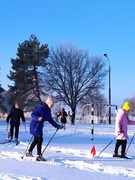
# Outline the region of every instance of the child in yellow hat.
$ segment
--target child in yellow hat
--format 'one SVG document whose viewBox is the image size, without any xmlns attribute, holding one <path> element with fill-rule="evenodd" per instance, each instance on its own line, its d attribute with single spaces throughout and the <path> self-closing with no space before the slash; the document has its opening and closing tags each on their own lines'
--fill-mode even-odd
<svg viewBox="0 0 135 180">
<path fill-rule="evenodd" d="M 130 106 L 129 102 L 125 102 L 123 105 L 122 109 L 126 111 L 129 111 L 130 110 Z"/>
<path fill-rule="evenodd" d="M 116 135 L 116 139 L 117 139 L 114 151 L 113 157 L 115 157 L 128 158 L 125 156 L 125 152 L 127 143 L 128 135 L 127 136 L 128 125 L 135 125 L 135 121 L 131 120 L 128 118 L 128 114 L 130 109 L 130 105 L 129 102 L 124 102 L 124 103 L 121 109 L 119 109 L 117 114 L 116 117 L 115 131 Z M 121 145 L 121 155 L 118 155 L 118 150 Z"/>
</svg>

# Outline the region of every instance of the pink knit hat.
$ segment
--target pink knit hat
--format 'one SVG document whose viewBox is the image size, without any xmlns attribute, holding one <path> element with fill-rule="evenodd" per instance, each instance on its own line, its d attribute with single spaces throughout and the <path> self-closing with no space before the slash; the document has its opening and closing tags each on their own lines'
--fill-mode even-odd
<svg viewBox="0 0 135 180">
<path fill-rule="evenodd" d="M 46 101 L 46 105 L 47 104 L 49 108 L 53 108 L 52 107 L 54 103 L 53 99 L 51 95 L 49 95 Z"/>
</svg>

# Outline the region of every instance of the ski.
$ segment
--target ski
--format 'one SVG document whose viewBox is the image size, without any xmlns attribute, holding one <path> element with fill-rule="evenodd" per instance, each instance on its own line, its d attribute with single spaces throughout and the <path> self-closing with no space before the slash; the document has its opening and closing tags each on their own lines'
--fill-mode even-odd
<svg viewBox="0 0 135 180">
<path fill-rule="evenodd" d="M 26 157 L 21 157 L 21 159 L 24 159 L 29 161 L 33 161 L 39 163 L 44 163 L 50 160 L 47 159 L 43 160 L 40 160 L 42 161 L 36 160 L 36 156 L 31 157 L 25 156 Z"/>
<path fill-rule="evenodd" d="M 45 162 L 49 160 L 43 157 L 40 157 L 36 155 L 37 156 L 31 155 L 33 154 L 26 153 L 25 156 L 25 159 L 27 159 L 38 162 L 42 163 L 40 162 Z M 21 158 L 22 160 L 24 157 L 23 155 Z"/>
<path fill-rule="evenodd" d="M 14 143 L 17 145 L 19 144 L 19 141 L 15 141 L 11 140 L 13 141 L 9 140 L 6 140 L 1 142 L 0 143 L 1 144 Z"/>
<path fill-rule="evenodd" d="M 128 160 L 135 161 L 135 158 L 133 157 L 127 157 L 123 158 L 119 157 L 105 157 L 101 156 L 103 157 L 97 156 L 93 157 L 91 160 L 95 161 L 93 160 L 98 161 L 118 161 L 116 160 L 121 161 Z"/>
<path fill-rule="evenodd" d="M 17 146 L 19 143 L 19 141 L 17 141 L 16 144 Z"/>
<path fill-rule="evenodd" d="M 0 144 L 5 144 L 11 142 L 10 140 L 7 140 L 0 142 Z"/>
</svg>

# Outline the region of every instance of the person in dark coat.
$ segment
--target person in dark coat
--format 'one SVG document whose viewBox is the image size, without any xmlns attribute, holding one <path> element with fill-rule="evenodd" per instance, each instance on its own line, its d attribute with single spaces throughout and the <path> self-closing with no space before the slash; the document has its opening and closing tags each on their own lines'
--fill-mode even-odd
<svg viewBox="0 0 135 180">
<path fill-rule="evenodd" d="M 64 129 L 65 131 L 66 127 L 65 125 L 67 122 L 67 118 L 66 118 L 68 115 L 64 108 L 62 108 L 57 117 L 61 116 L 61 122 Z"/>
<path fill-rule="evenodd" d="M 14 139 L 13 138 L 14 130 L 15 128 L 15 141 L 18 142 L 19 130 L 20 123 L 20 119 L 22 119 L 22 120 L 25 125 L 25 119 L 23 111 L 20 109 L 20 107 L 19 103 L 16 102 L 15 104 L 8 115 L 6 119 L 6 121 L 8 124 L 10 120 L 10 140 Z"/>
<path fill-rule="evenodd" d="M 26 156 L 30 157 L 34 156 L 32 154 L 32 152 L 36 145 L 37 145 L 37 156 L 36 160 L 39 161 L 45 161 L 45 160 L 42 156 L 42 151 L 41 153 L 43 138 L 43 130 L 44 122 L 47 121 L 54 127 L 58 129 L 62 129 L 63 127 L 55 122 L 52 118 L 51 113 L 51 108 L 52 108 L 54 103 L 52 98 L 53 97 L 49 96 L 44 104 L 44 102 L 38 104 L 37 108 L 33 111 L 31 115 L 32 119 L 30 125 L 30 132 L 34 137 L 34 139 L 29 148 L 28 153 L 26 153 Z"/>
</svg>

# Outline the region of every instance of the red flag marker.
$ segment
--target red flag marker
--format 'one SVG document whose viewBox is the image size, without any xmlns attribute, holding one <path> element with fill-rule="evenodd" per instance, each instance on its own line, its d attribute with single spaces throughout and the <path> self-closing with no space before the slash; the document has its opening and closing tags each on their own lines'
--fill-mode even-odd
<svg viewBox="0 0 135 180">
<path fill-rule="evenodd" d="M 91 153 L 94 157 L 96 154 L 96 149 L 94 145 L 91 150 Z"/>
<path fill-rule="evenodd" d="M 10 137 L 10 130 L 8 133 L 8 140 Z"/>
</svg>

